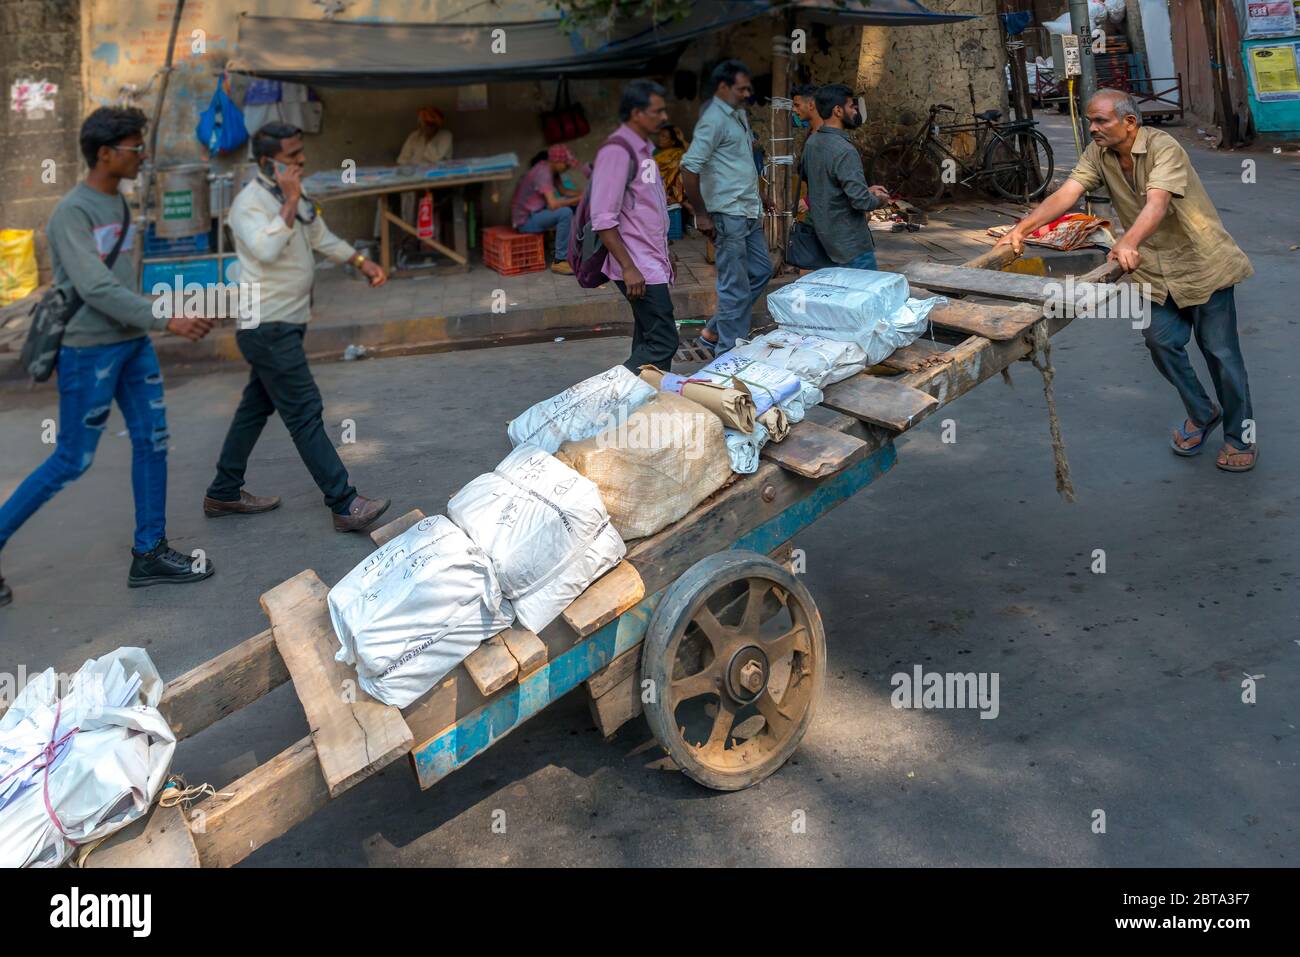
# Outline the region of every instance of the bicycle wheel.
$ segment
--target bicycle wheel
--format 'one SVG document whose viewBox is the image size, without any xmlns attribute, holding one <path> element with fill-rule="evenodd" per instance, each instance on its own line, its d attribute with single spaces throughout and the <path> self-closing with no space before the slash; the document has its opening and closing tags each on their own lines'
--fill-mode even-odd
<svg viewBox="0 0 1300 957">
<path fill-rule="evenodd" d="M 986 148 L 982 172 L 994 192 L 1007 199 L 1030 203 L 1043 196 L 1049 187 L 1054 170 L 1054 155 L 1048 140 L 1037 129 L 1022 129 L 1008 132 L 995 133 Z"/>
<path fill-rule="evenodd" d="M 929 144 L 919 150 L 913 141 L 887 145 L 875 154 L 866 172 L 869 185 L 884 185 L 892 194 L 916 205 L 924 205 L 937 201 L 944 191 L 941 162 L 935 150 Z"/>
</svg>

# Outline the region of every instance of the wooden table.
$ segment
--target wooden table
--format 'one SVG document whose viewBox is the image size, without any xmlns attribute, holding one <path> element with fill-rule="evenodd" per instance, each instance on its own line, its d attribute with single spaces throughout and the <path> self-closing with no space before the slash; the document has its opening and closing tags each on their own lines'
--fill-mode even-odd
<svg viewBox="0 0 1300 957">
<path fill-rule="evenodd" d="M 511 180 L 518 174 L 518 166 L 508 170 L 470 173 L 433 178 L 418 175 L 397 177 L 378 183 L 344 184 L 312 192 L 312 198 L 320 202 L 376 196 L 380 228 L 380 264 L 390 277 L 399 278 L 415 275 L 461 273 L 469 271 L 468 241 L 465 208 L 465 187 L 472 184 Z M 399 192 L 452 190 L 453 229 L 452 248 L 432 239 L 420 237 L 416 229 L 388 209 L 388 196 Z M 453 262 L 428 270 L 394 270 L 392 262 L 392 236 L 390 228 L 394 226 L 415 237 L 422 243 L 449 258 Z"/>
</svg>

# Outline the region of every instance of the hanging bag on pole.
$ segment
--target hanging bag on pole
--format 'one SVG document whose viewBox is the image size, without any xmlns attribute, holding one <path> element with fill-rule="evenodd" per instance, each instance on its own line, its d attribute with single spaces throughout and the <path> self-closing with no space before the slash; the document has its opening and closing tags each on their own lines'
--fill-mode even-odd
<svg viewBox="0 0 1300 957">
<path fill-rule="evenodd" d="M 567 79 L 561 78 L 558 82 L 554 108 L 542 114 L 543 135 L 549 146 L 579 138 L 590 132 L 590 126 L 582 106 L 571 102 Z"/>
<path fill-rule="evenodd" d="M 217 87 L 207 108 L 201 113 L 196 129 L 196 137 L 212 156 L 233 152 L 247 141 L 248 135 L 242 112 L 227 92 L 228 76 L 224 73 L 218 81 Z"/>
</svg>

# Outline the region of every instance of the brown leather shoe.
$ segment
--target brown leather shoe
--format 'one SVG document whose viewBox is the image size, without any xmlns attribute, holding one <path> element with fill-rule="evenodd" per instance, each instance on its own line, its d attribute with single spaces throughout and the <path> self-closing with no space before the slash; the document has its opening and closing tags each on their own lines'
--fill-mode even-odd
<svg viewBox="0 0 1300 957">
<path fill-rule="evenodd" d="M 203 502 L 203 510 L 206 517 L 217 517 L 233 514 L 253 514 L 265 512 L 275 509 L 281 504 L 280 498 L 255 496 L 241 489 L 240 498 L 236 501 L 224 501 L 213 499 L 205 495 Z"/>
<path fill-rule="evenodd" d="M 347 515 L 333 514 L 333 522 L 335 530 L 341 532 L 362 532 L 371 526 L 390 506 L 390 499 L 372 500 L 357 494 L 351 504 Z"/>
</svg>

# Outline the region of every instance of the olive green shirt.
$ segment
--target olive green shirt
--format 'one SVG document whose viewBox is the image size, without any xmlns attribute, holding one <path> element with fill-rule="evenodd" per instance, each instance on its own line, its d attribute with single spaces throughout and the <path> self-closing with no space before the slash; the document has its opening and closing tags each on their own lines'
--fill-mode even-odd
<svg viewBox="0 0 1300 957">
<path fill-rule="evenodd" d="M 1204 304 L 1218 290 L 1231 286 L 1254 274 L 1248 258 L 1227 233 L 1185 150 L 1168 132 L 1142 126 L 1132 147 L 1134 186 L 1129 185 L 1115 150 L 1090 144 L 1069 177 L 1091 192 L 1104 184 L 1117 217 L 1125 229 L 1130 229 L 1144 206 L 1147 191 L 1155 187 L 1173 194 L 1166 215 L 1154 232 L 1140 245 L 1141 263 L 1131 277 L 1133 282 L 1151 286 L 1147 297 L 1160 304 L 1170 295 L 1179 308 Z"/>
</svg>

